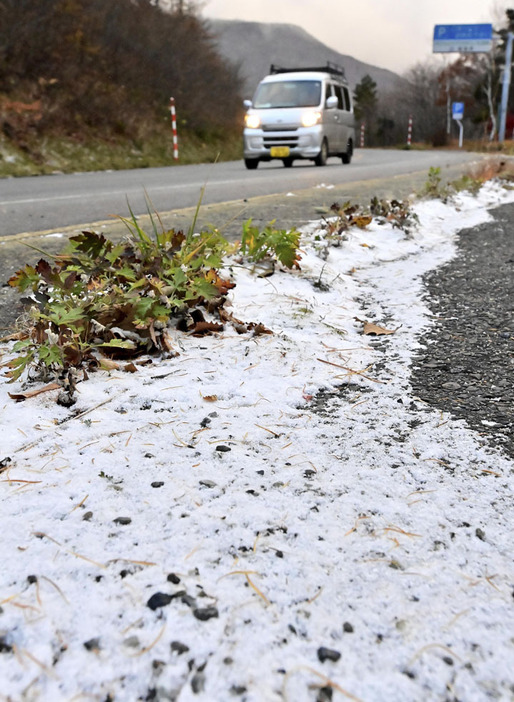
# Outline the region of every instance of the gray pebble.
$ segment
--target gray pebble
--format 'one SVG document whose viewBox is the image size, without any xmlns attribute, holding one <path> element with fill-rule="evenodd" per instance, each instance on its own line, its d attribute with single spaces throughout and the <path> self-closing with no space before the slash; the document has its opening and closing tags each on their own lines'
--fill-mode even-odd
<svg viewBox="0 0 514 702">
<path fill-rule="evenodd" d="M 213 481 L 212 480 L 204 479 L 205 480 L 200 480 L 199 483 L 202 486 L 209 488 L 215 488 L 217 484 Z"/>
<path fill-rule="evenodd" d="M 189 651 L 190 650 L 188 646 L 178 641 L 174 641 L 170 643 L 171 651 L 177 654 L 177 655 L 181 655 Z"/>
<path fill-rule="evenodd" d="M 206 621 L 212 618 L 216 618 L 219 616 L 218 609 L 213 606 L 202 608 L 197 608 L 193 610 L 193 614 L 198 620 L 202 621 Z"/>
<path fill-rule="evenodd" d="M 173 600 L 173 596 L 165 593 L 157 592 L 148 599 L 147 605 L 150 609 L 154 611 L 159 608 L 166 606 Z"/>
<path fill-rule="evenodd" d="M 335 650 L 324 647 L 319 647 L 317 653 L 319 661 L 323 663 L 327 660 L 331 661 L 336 662 L 341 658 L 341 653 Z"/>
<path fill-rule="evenodd" d="M 97 652 L 100 650 L 100 640 L 97 636 L 97 638 L 93 638 L 83 643 L 84 646 L 88 651 Z"/>
</svg>

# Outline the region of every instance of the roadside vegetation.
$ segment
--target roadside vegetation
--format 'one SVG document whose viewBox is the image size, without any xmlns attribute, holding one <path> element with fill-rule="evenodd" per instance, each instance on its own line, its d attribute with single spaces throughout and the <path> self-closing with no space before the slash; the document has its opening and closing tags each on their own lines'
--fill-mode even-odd
<svg viewBox="0 0 514 702">
<path fill-rule="evenodd" d="M 17 340 L 13 351 L 19 355 L 7 364 L 9 377 L 16 381 L 27 371 L 27 379 L 69 379 L 69 372 L 74 369 L 93 370 L 99 367 L 109 368 L 109 359 L 139 357 L 143 354 L 154 353 L 173 356 L 177 354 L 169 332 L 171 328 L 198 336 L 224 331 L 224 324 L 231 324 L 240 333 L 270 333 L 259 325 L 235 319 L 225 307 L 227 294 L 236 284 L 231 280 L 233 267 L 245 264 L 252 266 L 264 261 L 274 270 L 275 262 L 287 268 L 299 268 L 299 231 L 277 229 L 272 222 L 261 231 L 249 221 L 245 223 L 241 242 L 229 243 L 216 228 L 195 232 L 196 215 L 187 232 L 163 229 L 157 214 L 153 215 L 149 207 L 152 232 L 144 232 L 134 215 L 124 221 L 128 231 L 127 239 L 117 245 L 94 231 L 85 231 L 71 238 L 63 252 L 53 257 L 45 256 L 34 266 L 27 265 L 10 278 L 9 284 L 26 296 L 22 299 L 28 310 L 25 319 L 20 321 L 20 332 L 11 337 Z"/>
</svg>

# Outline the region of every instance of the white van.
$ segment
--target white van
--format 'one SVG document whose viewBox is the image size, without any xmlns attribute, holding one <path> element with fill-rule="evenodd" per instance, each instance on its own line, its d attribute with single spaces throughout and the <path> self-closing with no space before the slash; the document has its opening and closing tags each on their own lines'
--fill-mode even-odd
<svg viewBox="0 0 514 702">
<path fill-rule="evenodd" d="M 325 165 L 329 156 L 339 156 L 344 164 L 350 164 L 355 141 L 355 127 L 352 100 L 343 69 L 328 62 L 324 68 L 282 68 L 272 65 L 269 75 L 259 83 L 252 101 L 245 100 L 244 158 L 247 169 L 256 169 L 260 161 L 281 160 L 286 167 L 291 167 L 295 159 L 310 159 L 318 166 Z"/>
</svg>

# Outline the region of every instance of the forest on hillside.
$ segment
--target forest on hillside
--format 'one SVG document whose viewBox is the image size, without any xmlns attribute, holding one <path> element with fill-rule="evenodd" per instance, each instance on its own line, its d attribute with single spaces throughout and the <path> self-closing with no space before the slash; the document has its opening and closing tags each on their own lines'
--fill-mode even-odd
<svg viewBox="0 0 514 702">
<path fill-rule="evenodd" d="M 217 52 L 214 41 L 192 2 L 177 1 L 165 12 L 154 2 L 146 0 L 3 0 L 0 4 L 0 134 L 22 148 L 29 149 L 38 141 L 35 137 L 58 135 L 85 141 L 92 137 L 142 139 L 164 125 L 169 128 L 169 101 L 172 96 L 180 107 L 180 127 L 204 140 L 235 127 L 241 109 L 239 94 L 240 82 L 235 68 L 224 61 Z"/>
</svg>

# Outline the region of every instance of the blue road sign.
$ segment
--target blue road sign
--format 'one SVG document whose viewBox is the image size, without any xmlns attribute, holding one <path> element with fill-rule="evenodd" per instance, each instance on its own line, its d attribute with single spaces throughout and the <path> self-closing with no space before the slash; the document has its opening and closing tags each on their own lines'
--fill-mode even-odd
<svg viewBox="0 0 514 702">
<path fill-rule="evenodd" d="M 464 103 L 460 102 L 453 102 L 452 105 L 452 116 L 454 120 L 462 120 L 464 115 Z"/>
<path fill-rule="evenodd" d="M 434 29 L 433 44 L 433 53 L 451 53 L 455 52 L 466 53 L 471 53 L 488 52 L 492 49 L 493 29 L 492 24 L 466 24 L 462 25 L 436 25 Z"/>
</svg>

